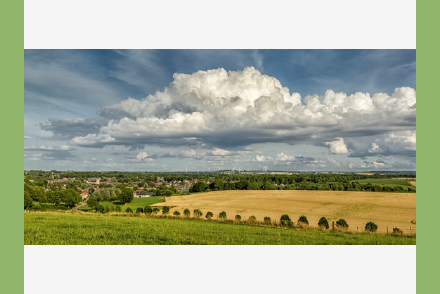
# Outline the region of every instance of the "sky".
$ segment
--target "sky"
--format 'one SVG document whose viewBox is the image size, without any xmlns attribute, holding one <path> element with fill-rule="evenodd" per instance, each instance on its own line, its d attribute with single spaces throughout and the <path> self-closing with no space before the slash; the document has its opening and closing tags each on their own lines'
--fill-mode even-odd
<svg viewBox="0 0 440 294">
<path fill-rule="evenodd" d="M 27 50 L 24 54 L 24 169 L 92 171 L 96 170 L 153 171 L 263 170 L 284 171 L 412 171 L 416 169 L 416 50 Z"/>
</svg>

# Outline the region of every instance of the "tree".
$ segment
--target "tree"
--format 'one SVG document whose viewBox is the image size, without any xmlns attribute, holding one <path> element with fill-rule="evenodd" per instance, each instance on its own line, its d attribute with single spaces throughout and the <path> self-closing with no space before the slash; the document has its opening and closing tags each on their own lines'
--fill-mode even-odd
<svg viewBox="0 0 440 294">
<path fill-rule="evenodd" d="M 152 211 L 153 214 L 157 214 L 160 210 L 159 208 L 155 207 Z"/>
<path fill-rule="evenodd" d="M 99 205 L 97 206 L 96 207 L 96 211 L 103 213 L 104 213 L 105 209 L 103 205 Z"/>
<path fill-rule="evenodd" d="M 128 203 L 132 201 L 134 197 L 133 192 L 133 190 L 129 188 L 125 188 L 121 190 L 120 200 L 124 203 Z"/>
<path fill-rule="evenodd" d="M 176 216 L 180 216 L 180 212 L 176 210 L 176 211 L 173 212 L 173 215 Z"/>
<path fill-rule="evenodd" d="M 393 227 L 393 234 L 403 234 L 403 231 L 400 229 L 396 227 Z"/>
<path fill-rule="evenodd" d="M 253 223 L 257 222 L 256 221 L 256 217 L 252 215 L 252 217 L 251 215 L 248 219 L 248 222 Z"/>
<path fill-rule="evenodd" d="M 214 216 L 212 212 L 210 211 L 208 211 L 205 217 L 206 219 L 210 219 Z"/>
<path fill-rule="evenodd" d="M 47 202 L 55 205 L 58 206 L 61 200 L 62 191 L 48 191 L 46 195 L 47 201 Z"/>
<path fill-rule="evenodd" d="M 349 226 L 345 220 L 346 219 L 340 219 L 336 222 L 336 226 L 339 228 L 347 229 Z"/>
<path fill-rule="evenodd" d="M 62 202 L 63 202 L 70 208 L 76 207 L 75 206 L 78 202 L 79 204 L 79 197 L 81 197 L 79 192 L 78 191 L 71 188 L 67 188 L 63 193 Z"/>
<path fill-rule="evenodd" d="M 121 213 L 121 206 L 117 205 L 115 207 L 115 211 L 119 213 L 120 211 Z"/>
<path fill-rule="evenodd" d="M 271 218 L 269 217 L 264 217 L 264 222 L 266 225 L 270 225 L 271 223 Z"/>
<path fill-rule="evenodd" d="M 35 201 L 38 202 L 42 197 L 46 196 L 46 192 L 44 188 L 45 187 L 33 185 L 29 184 L 25 183 L 27 184 L 24 184 L 24 189 L 25 193 Z"/>
<path fill-rule="evenodd" d="M 133 213 L 133 210 L 129 207 L 127 207 L 125 212 L 128 213 Z"/>
<path fill-rule="evenodd" d="M 142 207 L 138 207 L 136 210 L 136 213 L 140 214 L 138 213 L 143 213 L 143 208 Z"/>
<path fill-rule="evenodd" d="M 329 229 L 329 224 L 326 218 L 325 217 L 321 217 L 319 221 L 318 222 L 318 226 L 321 227 L 328 229 Z"/>
<path fill-rule="evenodd" d="M 99 205 L 99 201 L 94 197 L 90 196 L 87 201 L 87 205 L 91 208 L 94 209 L 97 208 L 95 207 Z"/>
<path fill-rule="evenodd" d="M 309 223 L 307 217 L 303 215 L 301 215 L 298 220 L 298 223 L 300 223 L 308 225 Z"/>
<path fill-rule="evenodd" d="M 203 214 L 201 210 L 197 209 L 195 209 L 194 212 L 193 211 L 195 217 L 198 218 L 202 216 Z"/>
<path fill-rule="evenodd" d="M 377 231 L 378 227 L 375 223 L 370 221 L 371 222 L 366 223 L 365 230 L 372 232 L 373 232 Z"/>
<path fill-rule="evenodd" d="M 185 209 L 183 213 L 185 217 L 189 217 L 190 215 L 190 210 L 189 209 Z"/>
<path fill-rule="evenodd" d="M 170 210 L 170 207 L 168 206 L 163 206 L 162 211 L 163 214 L 168 214 Z"/>
<path fill-rule="evenodd" d="M 221 219 L 226 219 L 227 216 L 225 211 L 221 211 L 223 212 L 220 212 L 219 217 Z"/>
<path fill-rule="evenodd" d="M 147 214 L 151 214 L 153 210 L 152 209 L 150 206 L 145 206 L 144 209 L 144 213 Z"/>
<path fill-rule="evenodd" d="M 106 205 L 104 210 L 106 214 L 107 213 L 110 212 L 110 208 L 109 205 Z"/>
<path fill-rule="evenodd" d="M 196 183 L 190 188 L 190 192 L 203 192 L 208 189 L 208 185 L 206 183 L 202 182 L 198 182 Z"/>
<path fill-rule="evenodd" d="M 241 220 L 241 215 L 235 215 L 235 221 L 240 222 Z"/>
<path fill-rule="evenodd" d="M 289 224 L 293 222 L 291 221 L 290 217 L 286 214 L 285 214 L 281 216 L 280 221 L 280 222 L 282 226 L 286 226 L 291 225 Z"/>
<path fill-rule="evenodd" d="M 31 197 L 30 196 L 25 194 L 24 199 L 24 209 L 28 209 L 32 207 L 33 206 L 33 202 Z"/>
</svg>

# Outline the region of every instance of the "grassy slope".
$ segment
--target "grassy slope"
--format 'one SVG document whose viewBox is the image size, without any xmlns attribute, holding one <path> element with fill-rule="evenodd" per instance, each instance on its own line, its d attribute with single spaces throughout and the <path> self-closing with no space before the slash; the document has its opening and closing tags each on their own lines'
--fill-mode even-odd
<svg viewBox="0 0 440 294">
<path fill-rule="evenodd" d="M 138 206 L 144 208 L 145 206 L 154 204 L 159 203 L 164 203 L 164 205 L 166 205 L 164 201 L 158 200 L 164 197 L 162 196 L 155 196 L 157 197 L 152 197 L 134 198 L 131 202 L 124 206 L 123 204 L 117 201 L 113 202 L 100 202 L 100 204 L 104 206 L 108 205 L 109 206 L 113 206 L 120 205 L 122 209 L 122 212 L 126 212 L 125 211 L 129 206 L 134 212 Z M 90 210 L 90 208 L 88 205 L 85 206 L 80 209 L 85 211 Z"/>
<path fill-rule="evenodd" d="M 360 180 L 352 181 L 353 182 L 358 182 L 361 184 L 368 184 L 368 183 L 381 185 L 393 187 L 396 186 L 408 187 L 412 185 L 406 180 L 392 179 L 364 179 Z"/>
<path fill-rule="evenodd" d="M 377 235 L 321 232 L 250 226 L 234 224 L 219 223 L 211 221 L 133 217 L 116 217 L 93 215 L 79 215 L 63 213 L 53 214 L 44 214 L 24 213 L 24 245 L 42 244 L 128 244 L 149 245 L 178 244 L 227 244 L 231 245 L 246 244 L 250 245 L 259 244 L 296 244 L 307 245 L 330 244 L 372 244 L 416 244 L 416 238 L 398 237 Z"/>
</svg>

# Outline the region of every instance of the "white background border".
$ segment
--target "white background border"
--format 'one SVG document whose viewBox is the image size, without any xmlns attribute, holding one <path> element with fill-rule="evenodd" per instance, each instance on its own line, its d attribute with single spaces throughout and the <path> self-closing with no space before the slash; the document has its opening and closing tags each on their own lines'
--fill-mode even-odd
<svg viewBox="0 0 440 294">
<path fill-rule="evenodd" d="M 39 49 L 156 48 L 179 49 L 191 48 L 234 49 L 250 48 L 257 49 L 416 49 L 416 1 L 315 1 L 229 1 L 156 1 L 152 4 L 145 1 L 32 1 L 26 0 L 24 16 L 25 49 Z M 272 293 L 296 290 L 311 293 L 416 293 L 416 246 L 141 246 L 24 246 L 25 293 L 112 293 L 160 291 L 166 293 Z"/>
</svg>

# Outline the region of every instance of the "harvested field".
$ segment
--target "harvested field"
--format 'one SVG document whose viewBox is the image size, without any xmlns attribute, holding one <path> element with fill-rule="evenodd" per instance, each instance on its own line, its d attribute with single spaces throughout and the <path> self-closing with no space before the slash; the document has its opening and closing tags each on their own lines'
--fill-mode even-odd
<svg viewBox="0 0 440 294">
<path fill-rule="evenodd" d="M 409 181 L 409 182 L 412 186 L 416 186 L 416 181 Z"/>
<path fill-rule="evenodd" d="M 273 220 L 279 220 L 281 215 L 288 214 L 295 223 L 301 215 L 306 215 L 311 226 L 317 226 L 318 220 L 324 215 L 330 223 L 341 218 L 345 219 L 349 225 L 349 230 L 356 231 L 358 226 L 361 231 L 367 222 L 372 221 L 378 225 L 378 232 L 386 232 L 386 226 L 391 232 L 393 227 L 398 227 L 408 234 L 410 226 L 414 234 L 416 225 L 410 222 L 416 219 L 416 193 L 349 192 L 335 191 L 301 191 L 295 190 L 285 191 L 263 191 L 219 191 L 167 198 L 166 205 L 172 206 L 171 213 L 176 210 L 182 212 L 186 208 L 191 209 L 191 216 L 194 209 L 199 209 L 205 214 L 209 211 L 213 212 L 215 217 L 222 211 L 226 211 L 228 219 L 233 219 L 236 214 L 240 214 L 244 221 L 252 215 L 256 216 L 258 221 L 262 221 L 265 216 L 269 216 Z M 164 206 L 163 202 L 152 206 Z"/>
</svg>

